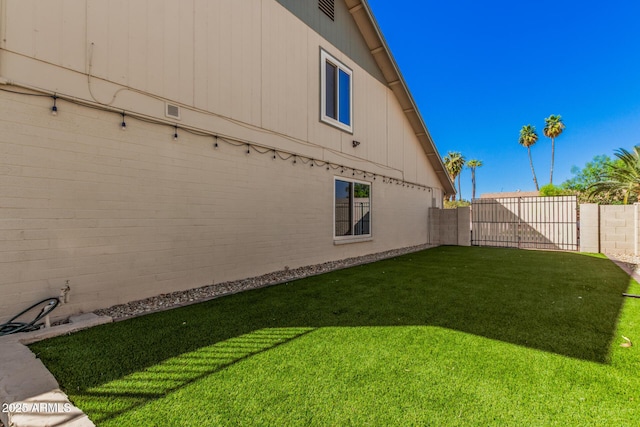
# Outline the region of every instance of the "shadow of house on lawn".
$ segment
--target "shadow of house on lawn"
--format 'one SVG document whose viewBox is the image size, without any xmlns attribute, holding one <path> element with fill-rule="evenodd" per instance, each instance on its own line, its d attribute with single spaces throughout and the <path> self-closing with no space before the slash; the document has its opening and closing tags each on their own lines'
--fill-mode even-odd
<svg viewBox="0 0 640 427">
<path fill-rule="evenodd" d="M 351 268 L 286 284 L 242 293 L 183 308 L 153 314 L 88 330 L 74 335 L 37 343 L 31 347 L 44 361 L 78 405 L 99 421 L 110 419 L 240 361 L 323 327 L 437 326 L 597 363 L 607 363 L 611 344 L 623 302 L 622 294 L 630 284 L 628 276 L 608 259 L 571 253 L 522 251 L 511 249 L 441 247 L 368 265 Z"/>
<path fill-rule="evenodd" d="M 94 421 L 98 422 L 111 419 L 156 399 L 160 399 L 168 394 L 238 362 L 286 343 L 315 330 L 311 328 L 272 328 L 259 330 L 223 341 L 167 359 L 145 369 L 85 390 L 81 394 L 80 400 L 83 410 L 90 413 Z"/>
</svg>

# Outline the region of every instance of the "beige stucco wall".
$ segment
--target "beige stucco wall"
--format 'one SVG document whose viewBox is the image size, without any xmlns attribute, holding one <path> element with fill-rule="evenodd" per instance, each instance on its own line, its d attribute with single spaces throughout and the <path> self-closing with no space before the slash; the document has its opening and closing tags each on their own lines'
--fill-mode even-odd
<svg viewBox="0 0 640 427">
<path fill-rule="evenodd" d="M 442 195 L 440 184 L 392 92 L 327 43 L 275 1 L 221 1 L 145 2 L 62 0 L 51 1 L 1 0 L 0 77 L 9 83 L 0 87 L 24 92 L 27 86 L 60 95 L 58 117 L 49 115 L 52 99 L 0 92 L 0 314 L 0 322 L 37 299 L 57 294 L 67 279 L 71 285 L 70 304 L 58 310 L 57 316 L 104 307 L 143 297 L 332 260 L 425 243 L 428 239 L 428 208 Z M 174 129 L 163 115 L 167 99 L 182 106 L 182 119 L 178 124 L 363 170 L 432 187 L 430 191 L 365 178 L 372 183 L 372 241 L 336 245 L 333 238 L 333 177 L 353 174 L 276 159 L 223 143 L 213 150 L 214 138 L 180 131 L 178 142 L 172 139 Z M 346 133 L 319 122 L 319 50 L 321 46 L 354 70 L 354 135 Z M 127 131 L 120 131 L 121 110 L 156 120 L 154 124 L 127 117 Z M 90 101 L 97 109 L 68 102 L 64 98 Z M 354 139 L 362 145 L 352 148 Z"/>
</svg>

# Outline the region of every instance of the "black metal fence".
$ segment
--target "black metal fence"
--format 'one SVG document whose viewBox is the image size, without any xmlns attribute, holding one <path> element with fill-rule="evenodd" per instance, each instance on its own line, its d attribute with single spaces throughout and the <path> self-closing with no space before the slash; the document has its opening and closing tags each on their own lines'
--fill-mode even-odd
<svg viewBox="0 0 640 427">
<path fill-rule="evenodd" d="M 579 249 L 578 218 L 577 196 L 558 196 L 556 197 L 516 197 L 493 199 L 474 199 L 471 206 L 472 218 L 472 245 L 481 246 L 493 246 L 576 251 Z"/>
<path fill-rule="evenodd" d="M 371 233 L 370 222 L 371 215 L 369 202 L 362 202 L 357 200 L 353 204 L 349 201 L 336 202 L 335 207 L 335 236 L 361 235 L 366 235 Z"/>
<path fill-rule="evenodd" d="M 354 203 L 354 214 L 357 221 L 354 227 L 354 231 L 356 235 L 367 235 L 371 233 L 370 228 L 370 202 L 359 202 Z"/>
</svg>

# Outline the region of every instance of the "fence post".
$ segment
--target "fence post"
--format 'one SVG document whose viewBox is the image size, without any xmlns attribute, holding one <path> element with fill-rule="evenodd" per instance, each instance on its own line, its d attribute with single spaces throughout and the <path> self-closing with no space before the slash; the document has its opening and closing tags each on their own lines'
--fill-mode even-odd
<svg viewBox="0 0 640 427">
<path fill-rule="evenodd" d="M 519 249 L 521 248 L 521 244 L 522 222 L 522 214 L 521 209 L 522 197 L 518 197 L 518 202 L 517 217 L 518 221 L 517 226 L 517 233 L 516 231 L 517 237 L 517 244 Z"/>
<path fill-rule="evenodd" d="M 470 215 L 471 211 L 471 207 L 457 207 L 457 246 L 471 246 L 471 228 L 470 230 L 471 220 Z"/>
<path fill-rule="evenodd" d="M 580 225 L 579 229 L 580 237 L 580 246 L 579 250 L 582 252 L 586 252 L 599 253 L 601 249 L 600 244 L 600 206 L 597 204 L 580 204 Z"/>
<path fill-rule="evenodd" d="M 639 223 L 640 219 L 639 215 L 640 203 L 636 202 L 635 204 L 634 202 L 634 222 L 633 226 L 634 234 L 634 256 L 638 256 L 639 254 L 639 236 L 640 228 Z"/>
<path fill-rule="evenodd" d="M 430 207 L 429 210 L 429 228 L 428 243 L 434 245 L 438 245 L 442 244 L 440 235 L 441 233 L 441 209 L 436 207 Z"/>
</svg>

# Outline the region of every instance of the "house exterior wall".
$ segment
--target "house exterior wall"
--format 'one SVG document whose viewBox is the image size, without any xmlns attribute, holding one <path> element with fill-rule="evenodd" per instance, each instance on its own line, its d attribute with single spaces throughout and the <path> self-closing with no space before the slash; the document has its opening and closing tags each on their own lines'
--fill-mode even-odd
<svg viewBox="0 0 640 427">
<path fill-rule="evenodd" d="M 70 303 L 55 311 L 58 316 L 105 307 L 144 297 L 333 260 L 425 243 L 428 239 L 428 211 L 442 187 L 392 91 L 276 1 L 247 0 L 134 2 L 81 0 L 0 0 L 0 76 L 5 83 L 0 88 L 37 95 L 57 93 L 58 116 L 49 115 L 52 97 L 0 92 L 0 322 L 41 298 L 57 295 L 67 279 L 71 285 Z M 333 182 L 336 175 L 372 182 L 372 240 L 339 245 L 333 238 Z M 353 135 L 319 122 L 320 52 L 321 47 L 353 70 L 354 96 Z M 238 140 L 346 167 L 325 169 L 257 153 Z M 163 116 L 166 101 L 180 105 L 181 121 L 172 121 Z M 382 182 L 381 175 L 418 184 L 431 189 Z M 201 136 L 178 129 L 179 140 L 173 141 L 174 125 L 201 130 Z M 120 110 L 129 113 L 126 132 L 120 131 Z M 214 134 L 231 141 L 213 149 Z M 69 101 L 84 100 L 94 108 Z"/>
<path fill-rule="evenodd" d="M 385 85 L 385 80 L 362 36 L 356 27 L 350 24 L 353 20 L 345 1 L 334 1 L 334 21 L 328 19 L 318 6 L 318 1 L 312 0 L 276 0 L 322 37 L 357 63 L 369 73 Z"/>
</svg>

